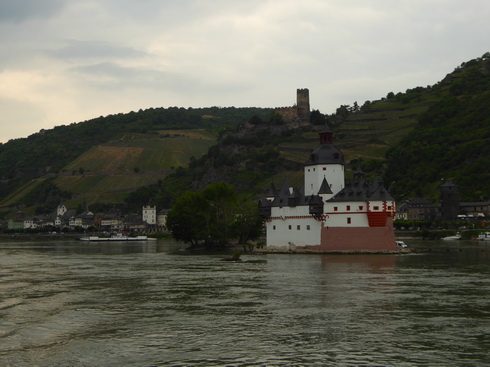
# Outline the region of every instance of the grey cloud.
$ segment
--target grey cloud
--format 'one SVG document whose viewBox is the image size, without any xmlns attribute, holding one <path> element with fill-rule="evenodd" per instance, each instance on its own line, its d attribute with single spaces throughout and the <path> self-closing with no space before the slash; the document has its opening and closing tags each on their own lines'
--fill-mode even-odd
<svg viewBox="0 0 490 367">
<path fill-rule="evenodd" d="M 198 86 L 198 80 L 185 74 L 179 73 L 166 72 L 152 69 L 145 69 L 129 67 L 123 67 L 115 63 L 107 62 L 90 65 L 81 66 L 71 69 L 74 72 L 84 75 L 101 78 L 95 82 L 98 87 L 113 89 L 117 88 L 138 87 L 148 89 L 160 89 L 162 88 L 176 90 L 187 90 Z"/>
<path fill-rule="evenodd" d="M 65 2 L 61 0 L 45 0 L 41 1 L 37 0 L 0 0 L 0 21 L 20 22 L 30 18 L 42 18 L 49 17 L 59 12 L 65 6 Z"/>
<path fill-rule="evenodd" d="M 87 41 L 69 40 L 67 46 L 48 52 L 56 58 L 69 59 L 92 58 L 126 58 L 139 57 L 147 55 L 145 52 L 129 47 L 120 46 L 110 42 L 96 41 Z"/>
</svg>

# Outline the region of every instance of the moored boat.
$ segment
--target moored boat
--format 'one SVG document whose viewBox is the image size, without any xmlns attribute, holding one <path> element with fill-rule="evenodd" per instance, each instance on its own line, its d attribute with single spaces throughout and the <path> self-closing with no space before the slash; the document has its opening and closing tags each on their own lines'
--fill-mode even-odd
<svg viewBox="0 0 490 367">
<path fill-rule="evenodd" d="M 458 233 L 456 233 L 456 235 L 447 236 L 440 239 L 447 241 L 458 240 L 462 239 L 461 238 L 461 235 L 458 231 Z"/>
<path fill-rule="evenodd" d="M 483 232 L 481 233 L 480 233 L 476 239 L 476 240 L 481 241 L 490 241 L 490 232 Z"/>
<path fill-rule="evenodd" d="M 398 248 L 405 248 L 409 247 L 403 242 L 405 241 L 398 241 L 397 239 L 396 243 Z"/>
<path fill-rule="evenodd" d="M 125 235 L 123 234 L 116 234 L 109 237 L 89 236 L 79 238 L 79 240 L 84 241 L 96 242 L 107 241 L 147 241 L 149 237 L 145 236 L 133 236 L 135 237 Z"/>
</svg>

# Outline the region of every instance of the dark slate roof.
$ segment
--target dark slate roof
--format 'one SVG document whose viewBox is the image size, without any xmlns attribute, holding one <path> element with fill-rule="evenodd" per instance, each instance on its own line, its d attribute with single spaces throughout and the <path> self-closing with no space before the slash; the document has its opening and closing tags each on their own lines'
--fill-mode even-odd
<svg viewBox="0 0 490 367">
<path fill-rule="evenodd" d="M 305 164 L 305 166 L 320 164 L 344 164 L 344 158 L 342 153 L 337 147 L 329 143 L 325 143 L 320 145 L 315 149 L 311 152 L 309 160 Z"/>
<path fill-rule="evenodd" d="M 289 190 L 290 186 L 290 185 L 287 179 L 285 179 L 278 193 L 278 196 L 285 197 L 289 196 L 290 194 Z"/>
<path fill-rule="evenodd" d="M 384 182 L 379 180 L 376 184 L 376 185 L 371 194 L 369 197 L 369 200 L 384 201 L 390 201 L 394 200 L 393 198 L 387 190 L 384 185 Z"/>
<path fill-rule="evenodd" d="M 265 198 L 259 200 L 259 206 L 264 207 L 270 205 L 274 207 L 295 206 L 302 206 L 309 205 L 312 203 L 322 203 L 322 199 L 317 195 L 305 196 L 303 188 L 295 188 L 291 194 L 289 191 L 289 184 L 286 179 L 283 185 L 277 196 L 274 197 L 273 201 L 269 204 Z"/>
<path fill-rule="evenodd" d="M 345 187 L 338 193 L 327 201 L 331 202 L 360 201 L 390 201 L 394 200 L 384 186 L 382 181 L 373 182 L 362 179 L 358 179 L 347 183 Z"/>
<path fill-rule="evenodd" d="M 309 160 L 304 164 L 307 166 L 318 164 L 344 164 L 344 159 L 343 155 L 339 149 L 333 144 L 333 137 L 332 132 L 328 124 L 325 124 L 324 129 L 320 133 L 320 145 L 315 149 L 311 152 Z"/>
<path fill-rule="evenodd" d="M 278 196 L 278 192 L 274 184 L 272 182 L 267 192 L 266 196 L 269 197 L 274 197 Z"/>
<path fill-rule="evenodd" d="M 325 176 L 322 182 L 322 183 L 318 192 L 318 194 L 332 194 L 333 192 L 331 190 L 330 186 L 327 181 Z"/>
</svg>

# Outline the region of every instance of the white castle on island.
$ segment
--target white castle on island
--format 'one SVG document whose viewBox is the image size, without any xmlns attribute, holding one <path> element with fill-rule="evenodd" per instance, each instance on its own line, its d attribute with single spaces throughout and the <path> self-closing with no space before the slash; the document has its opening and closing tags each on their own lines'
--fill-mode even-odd
<svg viewBox="0 0 490 367">
<path fill-rule="evenodd" d="M 260 215 L 264 218 L 266 234 L 266 246 L 271 249 L 283 249 L 288 250 L 301 248 L 322 251 L 392 251 L 398 249 L 394 235 L 393 220 L 395 209 L 395 202 L 384 186 L 381 180 L 370 181 L 365 179 L 363 172 L 359 169 L 355 172 L 353 180 L 346 184 L 344 177 L 344 158 L 342 153 L 333 143 L 333 134 L 327 124 L 320 134 L 320 145 L 311 152 L 309 160 L 304 164 L 304 189 L 293 189 L 286 181 L 278 191 L 272 183 L 266 197 L 259 200 Z"/>
</svg>

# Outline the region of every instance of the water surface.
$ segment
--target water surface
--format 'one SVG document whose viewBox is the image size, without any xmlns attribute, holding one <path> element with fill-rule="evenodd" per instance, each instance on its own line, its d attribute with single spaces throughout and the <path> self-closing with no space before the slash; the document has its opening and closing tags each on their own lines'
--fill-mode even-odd
<svg viewBox="0 0 490 367">
<path fill-rule="evenodd" d="M 243 255 L 241 263 L 221 261 L 223 255 L 189 254 L 180 250 L 185 246 L 166 240 L 142 244 L 130 243 L 90 244 L 72 241 L 32 242 L 10 242 L 3 239 L 0 243 L 0 365 L 5 366 L 345 366 L 484 366 L 490 364 L 490 244 L 459 241 L 455 243 L 406 241 L 410 246 L 430 248 L 428 253 L 405 255 Z"/>
</svg>

